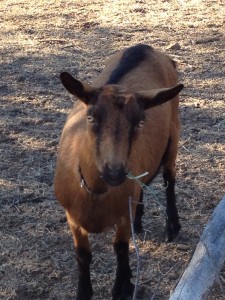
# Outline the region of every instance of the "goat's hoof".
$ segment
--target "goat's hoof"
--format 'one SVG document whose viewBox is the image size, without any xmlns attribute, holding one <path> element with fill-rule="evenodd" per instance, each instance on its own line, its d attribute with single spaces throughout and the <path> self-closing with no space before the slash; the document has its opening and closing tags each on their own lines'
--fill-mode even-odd
<svg viewBox="0 0 225 300">
<path fill-rule="evenodd" d="M 90 296 L 82 295 L 78 295 L 76 298 L 76 300 L 91 300 L 91 297 Z"/>
<path fill-rule="evenodd" d="M 76 300 L 91 300 L 92 297 L 90 295 L 86 295 L 82 294 L 83 295 L 77 295 Z"/>
<path fill-rule="evenodd" d="M 123 283 L 121 287 L 114 286 L 113 289 L 112 296 L 112 300 L 128 300 L 132 299 L 132 297 L 134 289 L 134 284 L 130 282 Z"/>
<path fill-rule="evenodd" d="M 177 223 L 168 223 L 167 226 L 167 232 L 166 243 L 172 242 L 175 239 L 179 232 L 181 228 L 181 224 L 180 226 L 179 222 L 175 222 Z"/>
<path fill-rule="evenodd" d="M 81 294 L 76 296 L 76 300 L 91 300 L 92 296 L 90 294 L 86 295 L 88 294 Z"/>
<path fill-rule="evenodd" d="M 76 300 L 91 300 L 93 293 L 92 289 L 90 290 L 86 290 L 85 292 L 83 291 L 78 291 L 76 298 Z"/>
</svg>

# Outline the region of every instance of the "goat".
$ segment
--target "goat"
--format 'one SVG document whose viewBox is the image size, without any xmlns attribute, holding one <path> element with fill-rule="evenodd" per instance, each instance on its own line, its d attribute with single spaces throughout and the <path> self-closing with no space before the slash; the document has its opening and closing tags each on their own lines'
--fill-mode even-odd
<svg viewBox="0 0 225 300">
<path fill-rule="evenodd" d="M 89 233 L 99 233 L 115 226 L 116 230 L 114 242 L 114 250 L 117 256 L 117 264 L 116 277 L 112 292 L 112 300 L 125 299 L 132 295 L 134 287 L 131 281 L 132 274 L 129 264 L 129 241 L 131 230 L 128 198 L 132 197 L 132 212 L 135 218 L 135 231 L 140 232 L 142 228 L 141 218 L 143 214 L 143 206 L 134 203 L 142 201 L 143 195 L 140 186 L 133 180 L 127 178 L 128 171 L 137 176 L 148 170 L 148 174 L 141 180 L 148 185 L 156 175 L 160 167 L 163 166 L 163 177 L 166 184 L 167 212 L 167 241 L 171 241 L 178 233 L 181 227 L 179 221 L 174 190 L 175 180 L 175 160 L 177 155 L 179 131 L 178 102 L 178 94 L 183 88 L 183 84 L 177 84 L 177 74 L 175 63 L 166 55 L 147 45 L 140 44 L 121 51 L 111 57 L 108 61 L 104 70 L 95 80 L 91 86 L 76 79 L 67 72 L 60 73 L 61 81 L 65 88 L 78 99 L 69 115 L 61 136 L 54 185 L 56 197 L 65 209 L 68 223 L 72 232 L 76 251 L 79 275 L 76 300 L 90 300 L 93 294 L 90 276 L 90 265 L 92 257 L 88 236 Z"/>
</svg>

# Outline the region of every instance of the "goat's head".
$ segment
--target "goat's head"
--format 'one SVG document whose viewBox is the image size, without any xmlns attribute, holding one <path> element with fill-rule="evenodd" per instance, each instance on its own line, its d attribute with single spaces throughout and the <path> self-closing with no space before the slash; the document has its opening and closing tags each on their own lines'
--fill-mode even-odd
<svg viewBox="0 0 225 300">
<path fill-rule="evenodd" d="M 144 125 L 145 119 L 145 110 L 152 107 L 162 104 L 175 97 L 182 89 L 183 85 L 178 85 L 172 88 L 153 90 L 141 92 L 133 92 L 125 89 L 118 85 L 107 85 L 101 88 L 94 88 L 88 85 L 82 83 L 74 78 L 68 72 L 63 72 L 60 76 L 63 84 L 66 89 L 84 103 L 86 106 L 87 131 L 88 137 L 94 141 L 95 148 L 90 151 L 95 151 L 97 168 L 101 174 L 104 181 L 111 186 L 115 186 L 120 184 L 126 179 L 127 169 L 127 164 L 131 148 L 141 130 Z"/>
</svg>

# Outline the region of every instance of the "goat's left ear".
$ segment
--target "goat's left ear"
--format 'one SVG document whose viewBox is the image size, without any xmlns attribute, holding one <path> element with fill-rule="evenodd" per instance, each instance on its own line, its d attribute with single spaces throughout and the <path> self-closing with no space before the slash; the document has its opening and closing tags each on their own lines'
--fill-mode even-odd
<svg viewBox="0 0 225 300">
<path fill-rule="evenodd" d="M 181 90 L 182 90 L 184 86 L 183 84 L 180 84 L 176 86 L 171 88 L 158 89 L 154 89 L 149 91 L 138 92 L 138 101 L 144 109 L 146 109 L 160 105 L 170 100 L 171 100 L 178 95 Z"/>
<path fill-rule="evenodd" d="M 95 101 L 96 97 L 95 97 L 97 93 L 97 89 L 94 88 L 87 84 L 85 84 L 76 79 L 71 75 L 67 72 L 63 72 L 60 74 L 60 78 L 63 85 L 70 93 L 74 95 L 80 100 L 86 104 L 94 103 L 92 102 Z"/>
</svg>

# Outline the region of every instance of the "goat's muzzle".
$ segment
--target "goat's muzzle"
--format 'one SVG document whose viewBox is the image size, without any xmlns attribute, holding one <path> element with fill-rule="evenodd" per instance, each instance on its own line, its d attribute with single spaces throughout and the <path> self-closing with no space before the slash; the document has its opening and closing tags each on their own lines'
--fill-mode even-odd
<svg viewBox="0 0 225 300">
<path fill-rule="evenodd" d="M 102 175 L 102 179 L 109 185 L 113 186 L 117 186 L 123 183 L 126 178 L 127 173 L 123 165 L 110 165 L 110 167 L 107 163 L 104 167 Z"/>
</svg>

